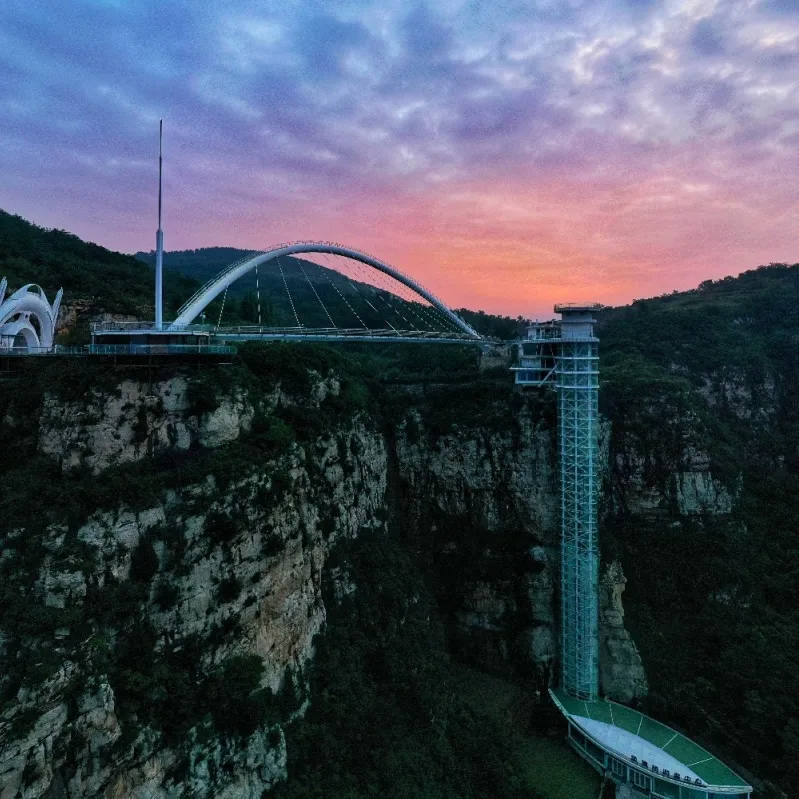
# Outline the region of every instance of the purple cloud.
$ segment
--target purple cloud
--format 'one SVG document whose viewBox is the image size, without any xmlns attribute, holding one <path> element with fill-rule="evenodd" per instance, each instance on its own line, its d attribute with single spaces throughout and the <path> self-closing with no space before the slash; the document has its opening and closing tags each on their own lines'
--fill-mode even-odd
<svg viewBox="0 0 799 799">
<path fill-rule="evenodd" d="M 798 167 L 794 141 L 799 132 L 799 16 L 795 2 L 769 0 L 756 6 L 638 2 L 513 2 L 497 4 L 373 2 L 271 6 L 245 0 L 226 3 L 76 0 L 7 0 L 0 8 L 0 115 L 5 126 L 0 148 L 0 206 L 126 250 L 148 246 L 152 235 L 155 133 L 158 118 L 165 117 L 168 245 L 180 246 L 228 243 L 252 246 L 290 235 L 377 236 L 374 210 L 422 208 L 431 228 L 471 227 L 463 201 L 479 183 L 494 193 L 480 217 L 481 246 L 490 246 L 491 208 L 502 208 L 514 218 L 513 241 L 542 236 L 538 216 L 523 217 L 524 204 L 555 191 L 586 198 L 581 206 L 560 201 L 565 230 L 582 223 L 611 251 L 610 234 L 629 236 L 634 259 L 635 223 L 649 226 L 653 207 L 674 236 L 697 215 L 713 215 L 733 195 L 754 238 L 773 208 L 797 203 L 791 176 Z M 402 245 L 399 230 L 388 230 L 385 245 L 411 261 L 424 231 Z M 734 268 L 753 255 L 750 247 L 733 258 Z M 497 236 L 510 235 L 504 221 L 496 222 Z M 779 260 L 790 242 L 778 253 L 765 253 L 764 260 Z M 675 258 L 686 259 L 683 246 L 673 244 Z"/>
</svg>

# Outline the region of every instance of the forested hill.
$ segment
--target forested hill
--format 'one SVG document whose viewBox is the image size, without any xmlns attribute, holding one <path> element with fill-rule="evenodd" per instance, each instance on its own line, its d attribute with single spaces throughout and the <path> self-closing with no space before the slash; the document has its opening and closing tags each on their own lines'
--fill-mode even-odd
<svg viewBox="0 0 799 799">
<path fill-rule="evenodd" d="M 799 332 L 799 265 L 773 264 L 744 272 L 736 277 L 704 282 L 695 290 L 635 301 L 629 306 L 605 309 L 600 315 L 599 331 L 603 352 L 613 359 L 642 357 L 663 367 L 684 363 L 690 372 L 712 372 L 722 367 L 739 367 L 749 371 L 762 369 L 762 359 L 781 368 L 788 362 L 795 365 Z"/>
<path fill-rule="evenodd" d="M 642 301 L 600 313 L 601 411 L 612 422 L 610 480 L 604 493 L 604 525 L 601 535 L 604 558 L 620 555 L 627 577 L 628 620 L 650 680 L 650 708 L 653 714 L 682 728 L 779 783 L 792 796 L 799 788 L 799 513 L 799 283 L 799 265 L 769 265 L 733 278 L 704 283 L 696 290 Z"/>
<path fill-rule="evenodd" d="M 76 313 L 76 325 L 86 328 L 89 317 L 104 313 L 136 316 L 147 319 L 153 316 L 153 271 L 129 254 L 125 255 L 85 241 L 65 231 L 45 229 L 0 209 L 0 275 L 8 278 L 10 291 L 28 283 L 38 283 L 51 300 L 59 288 L 64 288 L 64 314 Z M 176 274 L 165 288 L 165 301 L 168 311 L 174 310 L 196 287 L 195 281 Z M 88 336 L 85 329 L 78 333 L 78 338 Z"/>
</svg>

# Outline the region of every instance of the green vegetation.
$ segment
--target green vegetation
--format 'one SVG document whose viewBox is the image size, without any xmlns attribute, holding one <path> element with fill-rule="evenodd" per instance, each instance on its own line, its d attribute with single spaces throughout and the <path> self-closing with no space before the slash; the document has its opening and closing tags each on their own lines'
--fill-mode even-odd
<svg viewBox="0 0 799 799">
<path fill-rule="evenodd" d="M 613 423 L 612 453 L 634 453 L 641 458 L 645 483 L 673 497 L 676 472 L 692 468 L 685 458 L 688 450 L 708 454 L 711 472 L 735 499 L 730 515 L 679 515 L 675 506 L 653 514 L 632 513 L 628 501 L 632 478 L 624 461 L 616 460 L 606 501 L 607 519 L 601 535 L 606 555 L 621 555 L 628 581 L 625 602 L 628 623 L 641 651 L 650 682 L 649 713 L 685 731 L 723 758 L 732 758 L 795 794 L 799 789 L 794 731 L 799 720 L 796 655 L 799 650 L 799 547 L 796 540 L 799 515 L 799 407 L 795 400 L 799 386 L 799 266 L 774 265 L 701 286 L 697 291 L 642 301 L 603 313 L 599 331 L 602 344 L 602 407 Z"/>
<path fill-rule="evenodd" d="M 578 758 L 564 741 L 537 737 L 523 741 L 520 748 L 523 778 L 528 785 L 535 786 L 544 799 L 597 799 L 600 787 L 600 779 L 598 774 L 586 763 Z"/>
<path fill-rule="evenodd" d="M 137 546 L 133 551 L 131 558 L 130 579 L 137 582 L 149 583 L 152 578 L 158 570 L 158 559 L 151 541 L 147 536 L 141 538 Z"/>
<path fill-rule="evenodd" d="M 288 729 L 289 782 L 273 791 L 277 799 L 310 799 L 314 797 L 465 797 L 558 797 L 556 785 L 569 762 L 577 773 L 583 772 L 570 756 L 566 761 L 562 747 L 528 737 L 530 702 L 519 688 L 459 666 L 450 659 L 442 617 L 418 567 L 397 540 L 364 535 L 356 542 L 338 546 L 329 567 L 345 566 L 357 585 L 356 592 L 340 604 L 328 596 L 328 627 L 320 640 L 310 679 L 312 704 L 306 716 Z M 584 777 L 570 799 L 594 799 L 598 783 Z M 553 754 L 539 754 L 539 744 Z"/>
<path fill-rule="evenodd" d="M 93 313 L 104 311 L 150 317 L 152 313 L 152 272 L 133 257 L 113 252 L 63 231 L 44 229 L 0 210 L 0 277 L 7 276 L 11 291 L 27 283 L 36 282 L 44 288 L 49 299 L 53 299 L 57 289 L 64 287 L 64 303 L 85 302 Z M 165 288 L 165 306 L 168 311 L 174 310 L 193 290 L 197 283 L 177 274 Z M 87 319 L 83 319 L 84 324 L 69 343 L 78 343 L 82 334 L 88 342 Z"/>
<path fill-rule="evenodd" d="M 518 340 L 524 335 L 529 321 L 522 316 L 512 317 L 487 313 L 481 310 L 475 311 L 461 307 L 455 312 L 465 321 L 474 328 L 477 332 L 486 337 L 512 341 Z"/>
<path fill-rule="evenodd" d="M 621 558 L 627 576 L 626 617 L 650 678 L 649 714 L 687 733 L 722 759 L 744 764 L 791 794 L 799 794 L 799 662 L 799 403 L 799 266 L 773 265 L 687 292 L 637 302 L 601 313 L 602 411 L 611 422 L 611 471 L 603 500 L 602 555 Z M 174 607 L 177 597 L 168 577 L 182 568 L 183 531 L 167 522 L 132 552 L 131 579 L 117 582 L 95 562 L 95 552 L 74 534 L 92 511 L 125 505 L 150 508 L 163 491 L 209 480 L 206 509 L 255 464 L 273 462 L 269 477 L 239 501 L 272 507 L 292 485 L 285 455 L 359 412 L 392 435 L 409 410 L 408 438 L 423 445 L 462 426 L 517 435 L 516 418 L 524 409 L 545 427 L 554 422 L 551 396 L 514 394 L 506 371 L 477 373 L 473 347 L 251 344 L 241 348 L 236 365 L 186 372 L 193 412 L 210 413 L 237 391 L 244 391 L 257 409 L 252 429 L 237 442 L 215 450 L 169 451 L 103 472 L 101 480 L 80 469 L 67 473 L 37 452 L 38 418 L 46 390 L 65 403 L 108 390 L 136 371 L 90 362 L 30 362 L 0 395 L 4 445 L 15 456 L 0 461 L 2 537 L 0 595 L 7 656 L 0 666 L 0 703 L 13 702 L 19 690 L 47 678 L 79 644 L 90 649 L 95 671 L 109 675 L 122 718 L 152 723 L 174 741 L 196 722 L 238 735 L 279 718 L 299 700 L 301 678 L 292 675 L 280 697 L 258 689 L 261 663 L 231 658 L 212 670 L 199 668 L 207 641 L 184 641 L 157 649 L 147 614 Z M 596 788 L 560 746 L 530 735 L 530 718 L 498 718 L 478 701 L 473 679 L 453 662 L 446 626 L 457 599 L 456 581 L 514 575 L 534 567 L 523 559 L 525 525 L 509 517 L 504 532 L 489 534 L 467 519 L 440 518 L 431 511 L 430 526 L 460 542 L 457 551 L 437 560 L 432 540 L 365 540 L 337 557 L 356 573 L 358 590 L 340 606 L 330 602 L 329 627 L 309 681 L 314 702 L 308 715 L 290 731 L 291 781 L 277 792 L 284 799 L 321 796 L 530 796 L 532 789 L 553 799 Z M 15 287 L 30 280 L 117 313 L 146 313 L 152 278 L 140 262 L 0 213 L 0 269 Z M 34 581 L 46 556 L 44 529 L 55 522 L 64 526 L 58 562 L 92 577 L 84 607 L 47 607 Z M 677 475 L 706 467 L 734 501 L 730 514 L 679 513 Z M 238 531 L 234 517 L 213 512 L 205 525 L 209 547 L 226 547 Z M 466 319 L 492 336 L 511 336 L 519 321 L 476 313 Z M 315 407 L 304 399 L 313 381 L 333 371 L 342 388 Z M 232 573 L 215 587 L 221 602 L 248 592 Z M 235 298 L 234 316 L 251 322 L 254 310 L 250 287 Z M 642 511 L 635 496 L 643 489 L 667 497 L 660 509 Z M 234 618 L 213 631 L 216 642 L 236 639 Z M 275 535 L 262 544 L 265 559 L 277 555 L 283 542 Z M 135 435 L 142 443 L 147 434 L 147 414 L 136 416 Z M 326 537 L 336 529 L 333 514 L 319 522 Z M 264 312 L 282 324 L 289 311 L 278 307 Z M 169 279 L 181 301 L 192 290 Z M 503 690 L 495 684 L 485 690 L 495 702 Z M 15 729 L 35 720 L 25 713 L 15 720 Z M 274 403 L 278 388 L 293 401 Z"/>
<path fill-rule="evenodd" d="M 216 727 L 220 732 L 248 736 L 269 719 L 271 710 L 274 721 L 283 715 L 276 712 L 279 708 L 269 689 L 259 689 L 259 684 L 264 670 L 262 659 L 253 655 L 230 657 L 223 665 L 212 674 L 206 685 L 208 705 Z"/>
</svg>

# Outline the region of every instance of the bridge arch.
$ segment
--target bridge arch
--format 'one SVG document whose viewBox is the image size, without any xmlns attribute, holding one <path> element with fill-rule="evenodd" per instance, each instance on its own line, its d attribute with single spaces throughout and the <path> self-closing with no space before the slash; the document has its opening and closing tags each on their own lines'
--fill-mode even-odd
<svg viewBox="0 0 799 799">
<path fill-rule="evenodd" d="M 282 256 L 314 253 L 340 255 L 362 263 L 395 279 L 429 302 L 446 316 L 461 331 L 467 335 L 476 338 L 481 337 L 472 327 L 446 306 L 443 302 L 413 279 L 391 266 L 370 255 L 339 244 L 328 242 L 296 242 L 290 244 L 280 245 L 267 251 L 249 255 L 228 267 L 198 290 L 179 310 L 176 318 L 169 326 L 169 330 L 175 330 L 190 324 L 203 310 L 209 304 L 231 284 L 261 264 Z"/>
</svg>

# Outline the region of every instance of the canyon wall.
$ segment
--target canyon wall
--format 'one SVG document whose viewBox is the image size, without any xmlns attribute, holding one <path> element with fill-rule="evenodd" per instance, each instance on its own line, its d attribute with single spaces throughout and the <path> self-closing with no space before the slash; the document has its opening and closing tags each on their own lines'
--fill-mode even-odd
<svg viewBox="0 0 799 799">
<path fill-rule="evenodd" d="M 284 725 L 308 706 L 307 671 L 314 655 L 314 639 L 326 626 L 322 582 L 331 579 L 339 596 L 358 589 L 325 565 L 336 542 L 368 532 L 400 536 L 430 575 L 457 655 L 493 672 L 515 676 L 543 700 L 557 661 L 558 498 L 555 480 L 555 450 L 546 400 L 497 400 L 489 424 L 454 418 L 443 427 L 431 414 L 426 392 L 406 391 L 396 416 L 349 401 L 345 379 L 311 370 L 301 393 L 276 381 L 256 391 L 247 381 L 223 379 L 217 387 L 186 372 L 144 381 L 128 375 L 76 398 L 45 390 L 34 409 L 7 403 L 2 424 L 35 450 L 33 461 L 54 483 L 42 491 L 42 502 L 63 502 L 63 516 L 26 506 L 4 532 L 3 569 L 15 598 L 5 617 L 0 647 L 4 665 L 0 758 L 0 797 L 76 796 L 259 796 L 287 774 Z M 621 567 L 615 562 L 603 569 L 602 678 L 605 693 L 629 702 L 647 692 L 639 655 L 623 624 Z"/>
</svg>

